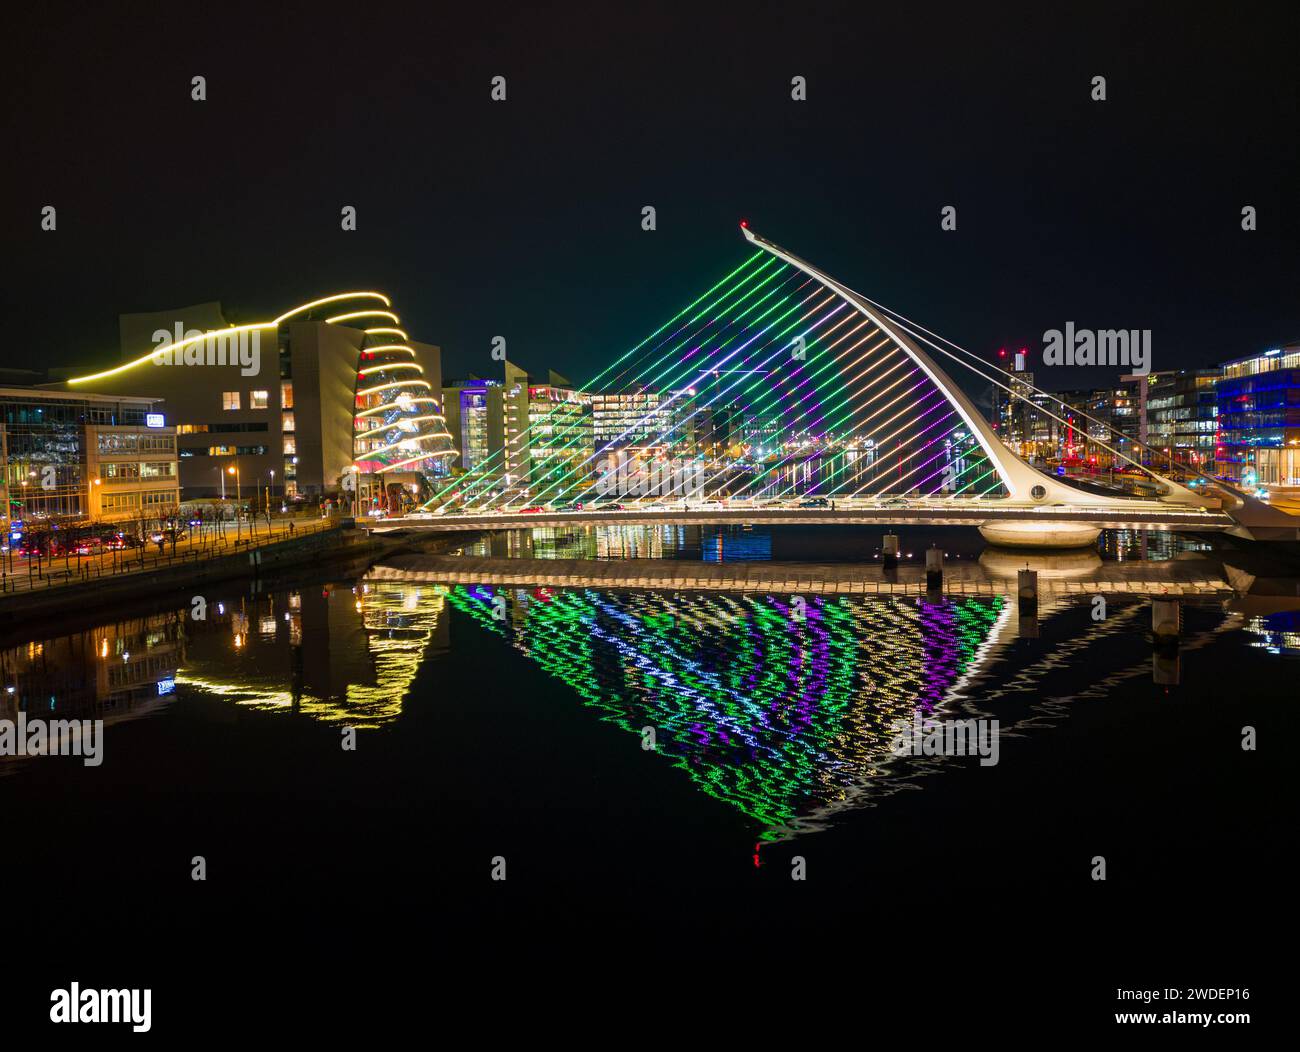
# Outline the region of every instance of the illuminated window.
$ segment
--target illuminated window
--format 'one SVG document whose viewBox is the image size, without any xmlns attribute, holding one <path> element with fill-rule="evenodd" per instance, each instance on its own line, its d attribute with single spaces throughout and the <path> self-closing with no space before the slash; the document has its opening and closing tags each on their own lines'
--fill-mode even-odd
<svg viewBox="0 0 1300 1052">
<path fill-rule="evenodd" d="M 209 424 L 181 424 L 177 426 L 177 433 L 181 434 L 198 433 L 204 433 L 209 431 Z"/>
<path fill-rule="evenodd" d="M 269 392 L 265 390 L 254 390 L 250 392 L 250 409 L 264 409 L 268 407 Z"/>
<path fill-rule="evenodd" d="M 294 405 L 293 396 L 293 386 L 291 381 L 281 381 L 281 405 L 283 409 L 292 409 Z"/>
<path fill-rule="evenodd" d="M 295 431 L 295 417 L 293 412 L 282 412 L 282 432 L 291 432 Z"/>
<path fill-rule="evenodd" d="M 284 439 L 284 454 L 289 455 L 296 453 L 296 442 L 294 437 L 286 436 Z"/>
<path fill-rule="evenodd" d="M 230 392 L 223 392 L 222 396 L 223 406 L 223 410 L 237 410 L 241 409 L 240 394 L 237 390 Z"/>
</svg>

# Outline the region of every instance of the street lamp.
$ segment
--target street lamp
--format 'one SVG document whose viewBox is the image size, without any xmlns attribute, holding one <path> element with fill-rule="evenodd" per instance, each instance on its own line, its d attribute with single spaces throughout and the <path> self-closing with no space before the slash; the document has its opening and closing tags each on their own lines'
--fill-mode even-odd
<svg viewBox="0 0 1300 1052">
<path fill-rule="evenodd" d="M 226 473 L 235 476 L 237 489 L 236 506 L 237 541 L 241 538 L 240 505 L 242 501 L 241 488 L 241 479 L 237 464 L 231 466 L 226 469 Z"/>
</svg>

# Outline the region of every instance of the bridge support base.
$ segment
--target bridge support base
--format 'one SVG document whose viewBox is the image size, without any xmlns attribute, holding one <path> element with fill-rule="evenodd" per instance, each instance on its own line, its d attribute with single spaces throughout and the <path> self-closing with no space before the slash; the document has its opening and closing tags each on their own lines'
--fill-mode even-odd
<svg viewBox="0 0 1300 1052">
<path fill-rule="evenodd" d="M 942 591 L 943 581 L 944 553 L 936 547 L 932 547 L 926 551 L 926 587 L 928 593 L 938 593 Z"/>
<path fill-rule="evenodd" d="M 1181 608 L 1179 600 L 1152 599 L 1152 631 L 1157 646 L 1166 646 L 1177 645 L 1181 632 Z"/>
<path fill-rule="evenodd" d="M 1004 547 L 1069 549 L 1089 547 L 1094 545 L 1101 531 L 1099 527 L 1084 523 L 1062 523 L 1023 521 L 1004 521 L 1000 522 L 986 522 L 978 527 L 980 533 L 989 543 Z"/>
<path fill-rule="evenodd" d="M 882 564 L 885 570 L 896 570 L 898 565 L 899 537 L 894 534 L 886 534 L 883 539 L 882 548 Z"/>
</svg>

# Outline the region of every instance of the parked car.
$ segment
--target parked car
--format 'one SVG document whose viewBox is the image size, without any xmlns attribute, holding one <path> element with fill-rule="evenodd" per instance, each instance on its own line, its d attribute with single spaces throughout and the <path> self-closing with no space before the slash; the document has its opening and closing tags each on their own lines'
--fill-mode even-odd
<svg viewBox="0 0 1300 1052">
<path fill-rule="evenodd" d="M 805 500 L 799 503 L 799 508 L 825 508 L 829 507 L 829 499 L 817 497 Z"/>
</svg>

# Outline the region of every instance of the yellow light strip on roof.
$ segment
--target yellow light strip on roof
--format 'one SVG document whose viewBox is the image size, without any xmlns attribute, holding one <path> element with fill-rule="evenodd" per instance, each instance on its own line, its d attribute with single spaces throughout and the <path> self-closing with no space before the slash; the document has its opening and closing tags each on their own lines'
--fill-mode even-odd
<svg viewBox="0 0 1300 1052">
<path fill-rule="evenodd" d="M 447 456 L 455 456 L 459 455 L 457 451 L 452 450 L 437 452 L 431 452 L 383 467 L 375 474 L 381 474 L 395 470 L 408 464 L 415 463 L 424 460 Z"/>
<path fill-rule="evenodd" d="M 384 412 L 394 407 L 402 408 L 395 402 L 387 403 L 360 411 L 354 413 L 354 417 L 361 417 L 373 415 Z M 412 404 L 423 402 L 427 402 L 437 406 L 437 399 L 424 397 L 414 397 L 409 399 L 409 403 Z"/>
<path fill-rule="evenodd" d="M 215 330 L 158 347 L 139 358 L 115 368 L 84 376 L 68 379 L 68 385 L 79 384 L 112 376 L 145 363 L 154 361 L 155 357 L 210 338 L 223 337 L 234 333 L 274 327 L 277 323 L 255 323 Z"/>
<path fill-rule="evenodd" d="M 378 335 L 382 334 L 393 335 L 397 335 L 406 340 L 410 339 L 409 335 L 402 329 L 393 327 L 380 327 L 363 330 L 366 335 Z"/>
<path fill-rule="evenodd" d="M 433 433 L 408 437 L 396 442 L 364 451 L 366 456 L 372 456 L 375 454 L 384 452 L 391 449 L 398 448 L 405 442 L 417 442 L 443 438 L 451 438 L 449 434 L 444 432 L 440 433 Z"/>
<path fill-rule="evenodd" d="M 278 327 L 284 320 L 315 307 L 345 299 L 372 298 L 380 300 L 387 306 L 391 306 L 391 300 L 382 293 L 370 291 L 357 291 L 343 293 L 309 302 L 294 308 L 269 322 L 252 323 L 204 332 L 201 336 L 192 337 L 158 347 L 140 357 L 115 368 L 66 380 L 70 386 L 110 377 L 148 362 L 154 361 L 156 355 L 182 348 L 200 340 L 246 331 Z M 398 318 L 389 312 L 373 312 L 387 315 L 397 322 Z M 358 316 L 369 312 L 357 312 Z M 335 317 L 331 322 L 341 320 Z M 403 332 L 402 337 L 410 339 Z M 357 315 L 344 315 L 350 317 Z"/>
<path fill-rule="evenodd" d="M 414 357 L 416 352 L 408 346 L 394 344 L 363 348 L 363 353 L 368 354 L 391 351 L 404 351 L 410 354 Z"/>
<path fill-rule="evenodd" d="M 395 382 L 357 391 L 358 397 L 397 387 L 410 386 L 422 386 L 428 388 L 432 387 L 427 381 L 411 379 Z"/>
<path fill-rule="evenodd" d="M 385 317 L 391 319 L 395 324 L 400 323 L 400 319 L 394 312 L 381 310 L 363 310 L 332 317 L 326 319 L 326 323 L 332 324 L 363 317 Z"/>
<path fill-rule="evenodd" d="M 313 301 L 296 307 L 274 320 L 276 325 L 293 316 L 323 305 L 345 299 L 366 298 L 373 298 L 382 301 L 385 306 L 391 306 L 391 300 L 382 293 L 370 291 L 357 291 L 338 294 Z"/>
<path fill-rule="evenodd" d="M 402 362 L 398 363 L 388 363 L 382 364 L 366 369 L 358 370 L 357 376 L 362 377 L 372 373 L 404 368 L 413 368 L 423 374 L 423 368 L 419 364 L 412 362 Z"/>
</svg>

